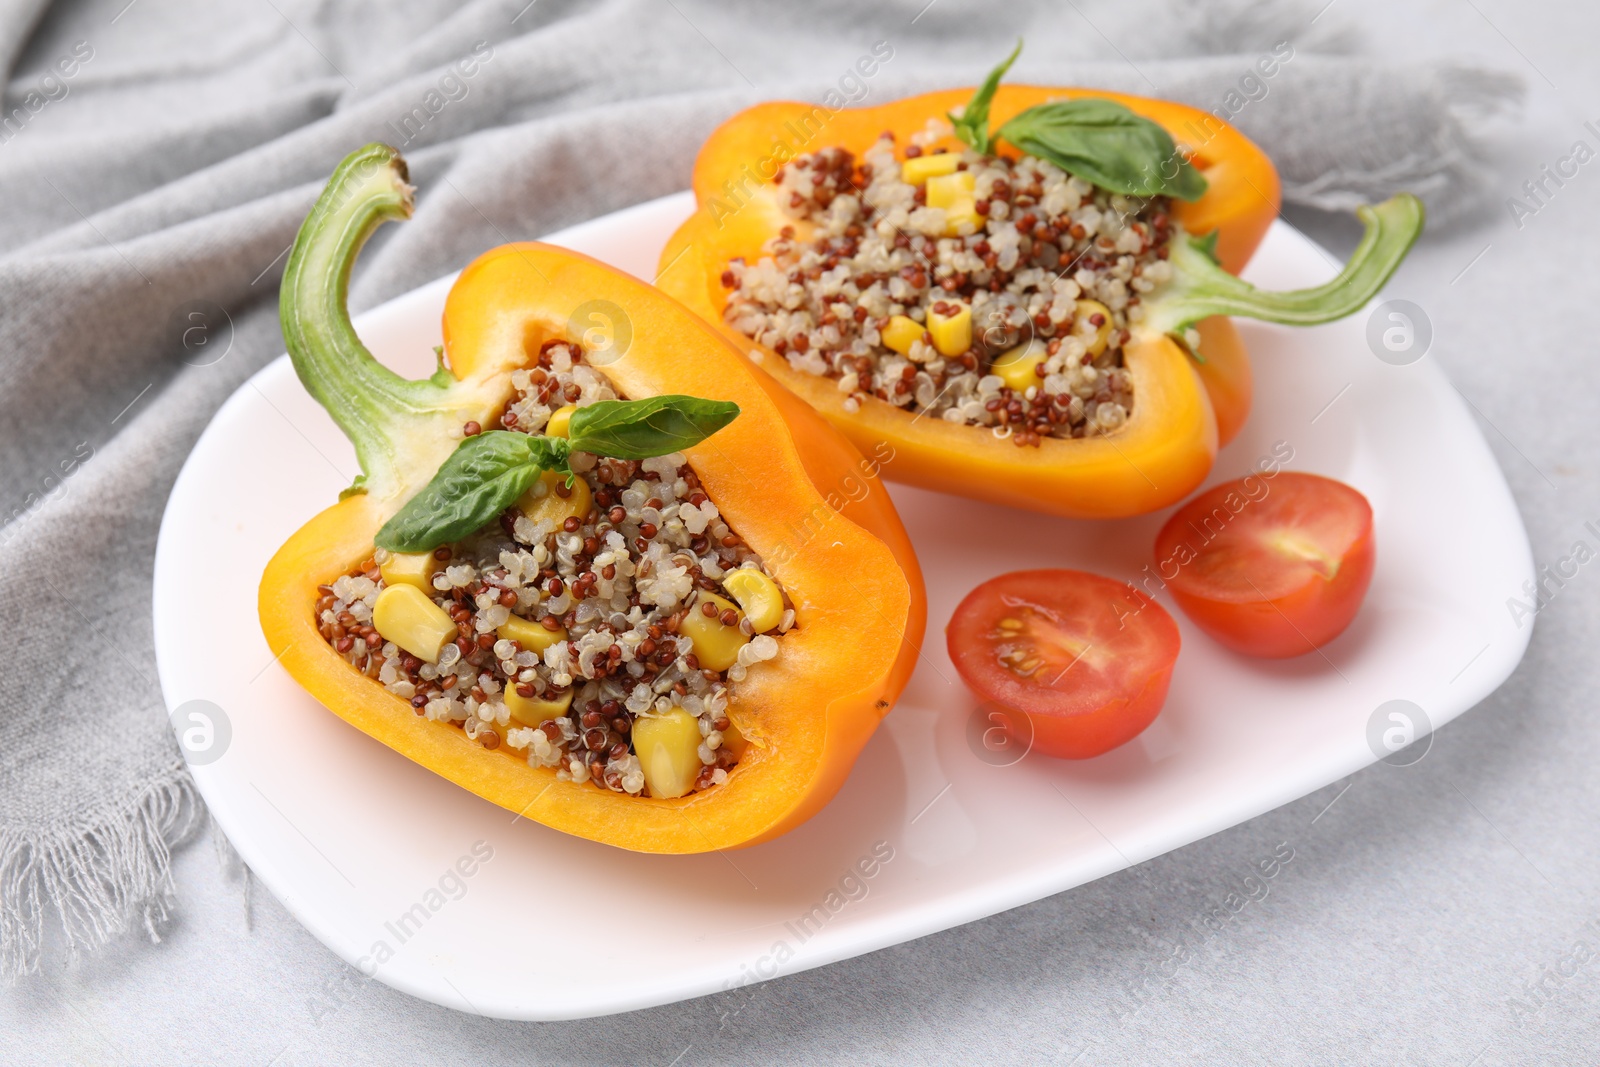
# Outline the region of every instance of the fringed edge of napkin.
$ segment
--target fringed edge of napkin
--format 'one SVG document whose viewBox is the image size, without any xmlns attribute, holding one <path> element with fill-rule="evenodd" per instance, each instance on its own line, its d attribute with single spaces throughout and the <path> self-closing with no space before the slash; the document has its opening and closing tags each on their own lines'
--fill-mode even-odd
<svg viewBox="0 0 1600 1067">
<path fill-rule="evenodd" d="M 191 836 L 207 815 L 187 768 L 180 764 L 148 786 L 132 803 L 89 825 L 73 820 L 37 833 L 0 827 L 0 974 L 8 983 L 39 969 L 46 913 L 59 915 L 70 957 L 100 947 L 139 923 L 156 943 L 174 900 L 170 851 Z"/>
</svg>

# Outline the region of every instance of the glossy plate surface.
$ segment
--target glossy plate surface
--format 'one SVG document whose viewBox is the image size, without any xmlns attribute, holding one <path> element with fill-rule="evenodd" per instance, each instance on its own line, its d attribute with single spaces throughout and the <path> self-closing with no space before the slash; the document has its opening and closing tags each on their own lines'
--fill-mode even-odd
<svg viewBox="0 0 1600 1067">
<path fill-rule="evenodd" d="M 1288 467 L 1344 479 L 1365 493 L 1375 508 L 1379 566 L 1358 621 L 1322 654 L 1285 662 L 1250 661 L 1221 649 L 1178 615 L 1184 643 L 1166 710 L 1140 739 L 1090 762 L 1066 763 L 995 748 L 945 655 L 943 629 L 955 604 L 979 581 L 1008 570 L 1062 565 L 1137 579 L 1166 513 L 1103 525 L 1064 521 L 897 486 L 892 490 L 929 578 L 929 636 L 917 674 L 832 805 L 795 833 L 751 850 L 691 857 L 638 856 L 564 836 L 490 805 L 410 762 L 328 713 L 275 664 L 256 621 L 256 583 L 270 554 L 356 475 L 352 449 L 299 384 L 285 355 L 261 371 L 220 409 L 182 470 L 166 510 L 156 557 L 154 623 L 159 674 L 169 708 L 209 700 L 227 720 L 193 772 L 215 818 L 265 885 L 332 951 L 398 989 L 458 1009 L 514 1019 L 563 1019 L 640 1008 L 813 967 L 957 925 L 1072 887 L 1214 833 L 1320 788 L 1376 760 L 1393 709 L 1419 708 L 1435 729 L 1481 700 L 1511 673 L 1532 634 L 1505 607 L 1534 573 L 1527 538 L 1505 482 L 1468 409 L 1430 358 L 1397 367 L 1374 358 L 1364 316 L 1305 331 L 1242 323 L 1258 382 L 1247 429 L 1219 458 L 1213 482 L 1244 475 L 1258 458 L 1293 450 Z M 684 192 L 547 237 L 650 279 L 664 240 L 694 206 Z M 448 278 L 361 315 L 357 327 L 379 358 L 412 377 L 430 372 Z M 1245 276 L 1272 289 L 1313 285 L 1332 275 L 1329 257 L 1280 221 Z M 600 950 L 582 922 L 555 902 L 582 900 L 584 914 L 653 917 L 628 923 L 627 953 Z"/>
</svg>

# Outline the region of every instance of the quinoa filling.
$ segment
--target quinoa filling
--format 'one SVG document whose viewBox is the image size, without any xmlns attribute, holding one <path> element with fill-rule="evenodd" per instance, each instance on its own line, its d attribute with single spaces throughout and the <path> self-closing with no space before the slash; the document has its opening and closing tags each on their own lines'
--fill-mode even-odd
<svg viewBox="0 0 1600 1067">
<path fill-rule="evenodd" d="M 795 371 L 835 380 L 849 413 L 874 398 L 916 414 L 987 429 L 1020 445 L 1038 445 L 1044 437 L 1077 438 L 1113 433 L 1128 421 L 1135 401 L 1123 350 L 1143 312 L 1142 298 L 1172 277 L 1168 244 L 1174 229 L 1166 196 L 1144 199 L 1110 193 L 1037 157 L 1006 158 L 925 148 L 948 132 L 949 126 L 932 121 L 897 158 L 893 133 L 884 133 L 860 161 L 838 146 L 795 157 L 777 175 L 779 200 L 789 216 L 812 227 L 807 240 L 786 225 L 754 264 L 733 260 L 720 279 L 730 294 L 724 317 L 734 328 L 784 358 Z"/>
<path fill-rule="evenodd" d="M 320 591 L 315 607 L 322 636 L 353 666 L 411 704 L 417 715 L 457 726 L 486 749 L 506 749 L 534 766 L 556 768 L 556 777 L 631 795 L 655 795 L 659 790 L 634 743 L 643 723 L 672 724 L 666 747 L 682 753 L 681 790 L 702 790 L 726 781 L 745 744 L 727 713 L 731 686 L 780 651 L 778 638 L 794 626 L 796 612 L 756 555 L 729 526 L 681 453 L 632 462 L 574 451 L 568 461 L 578 481 L 567 487 L 564 475 L 546 474 L 542 498 L 532 507 L 516 506 L 468 539 L 435 550 L 420 579 L 433 604 L 447 613 L 456 631 L 430 663 L 379 634 L 373 612 L 398 556 L 381 550 Z M 511 374 L 514 393 L 500 421 L 505 429 L 540 434 L 569 407 L 622 398 L 576 343 L 555 340 L 544 344 L 535 365 Z M 731 585 L 767 591 L 763 616 L 739 610 Z"/>
</svg>

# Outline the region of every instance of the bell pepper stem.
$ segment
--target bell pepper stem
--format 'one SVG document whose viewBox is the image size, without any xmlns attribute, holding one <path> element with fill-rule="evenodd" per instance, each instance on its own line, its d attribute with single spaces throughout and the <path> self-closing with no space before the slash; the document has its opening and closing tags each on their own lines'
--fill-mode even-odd
<svg viewBox="0 0 1600 1067">
<path fill-rule="evenodd" d="M 947 115 L 951 122 L 954 135 L 980 154 L 989 154 L 994 146 L 990 131 L 989 114 L 992 100 L 1004 75 L 1018 58 L 1024 44 L 1020 38 L 1013 52 L 989 73 L 987 77 L 958 115 L 953 113 Z"/>
<path fill-rule="evenodd" d="M 409 218 L 414 204 L 405 162 L 394 148 L 377 142 L 355 151 L 341 162 L 301 227 L 289 257 L 280 289 L 280 321 L 289 354 L 300 381 L 353 443 L 362 472 L 349 491 L 364 491 L 376 482 L 387 488 L 402 484 L 399 450 L 407 433 L 457 407 L 466 399 L 442 366 L 431 378 L 412 382 L 378 363 L 358 337 L 347 310 L 347 289 L 353 263 L 366 241 L 383 221 Z"/>
<path fill-rule="evenodd" d="M 1391 277 L 1423 229 L 1424 209 L 1420 199 L 1403 192 L 1379 204 L 1361 206 L 1356 211 L 1366 230 L 1354 253 L 1335 278 L 1322 285 L 1306 289 L 1276 292 L 1262 291 L 1223 269 L 1209 254 L 1205 239 L 1181 235 L 1172 242 L 1170 259 L 1175 277 L 1165 290 L 1147 304 L 1146 327 L 1178 335 L 1202 319 L 1215 315 L 1237 316 L 1294 326 L 1317 325 L 1350 315 L 1364 306 Z"/>
</svg>

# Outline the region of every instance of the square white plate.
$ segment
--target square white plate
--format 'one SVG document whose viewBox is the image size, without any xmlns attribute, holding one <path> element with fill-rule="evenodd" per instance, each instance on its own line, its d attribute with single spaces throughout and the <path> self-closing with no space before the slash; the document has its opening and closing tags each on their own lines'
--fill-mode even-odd
<svg viewBox="0 0 1600 1067">
<path fill-rule="evenodd" d="M 1376 511 L 1378 570 L 1359 620 L 1321 655 L 1270 663 L 1229 654 L 1177 616 L 1185 642 L 1165 712 L 1140 739 L 1090 762 L 1060 762 L 1034 755 L 1006 767 L 975 740 L 974 701 L 955 678 L 941 633 L 955 604 L 977 582 L 1012 569 L 1062 565 L 1132 579 L 1146 563 L 1163 515 L 1101 524 L 1066 521 L 895 486 L 894 495 L 929 578 L 929 636 L 912 683 L 829 808 L 786 838 L 744 851 L 688 857 L 638 856 L 562 835 L 494 807 L 391 751 L 325 710 L 276 665 L 256 621 L 256 584 L 269 555 L 357 473 L 350 445 L 300 386 L 285 355 L 262 370 L 221 408 L 187 460 L 167 506 L 155 562 L 155 650 L 168 708 L 210 700 L 227 720 L 193 774 L 215 818 L 263 883 L 331 950 L 397 989 L 462 1010 L 515 1019 L 565 1019 L 642 1008 L 839 960 L 983 917 L 1083 883 L 1229 827 L 1333 782 L 1376 760 L 1368 723 L 1385 701 L 1411 700 L 1435 729 L 1485 697 L 1513 671 L 1531 634 L 1505 607 L 1534 573 L 1525 531 L 1500 471 L 1463 403 L 1431 359 L 1392 367 L 1367 348 L 1364 316 L 1312 330 L 1242 324 L 1258 385 L 1246 431 L 1220 455 L 1212 480 L 1238 477 L 1282 441 L 1294 450 L 1290 468 L 1338 477 L 1365 492 Z M 685 192 L 549 236 L 648 280 L 667 236 L 694 206 Z M 373 351 L 396 370 L 418 377 L 431 371 L 448 277 L 366 313 L 356 323 Z M 1276 223 L 1246 276 L 1273 289 L 1317 284 L 1331 275 L 1330 259 L 1296 231 Z"/>
</svg>

